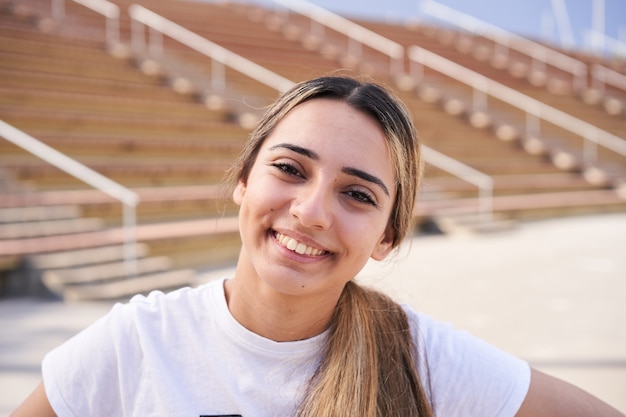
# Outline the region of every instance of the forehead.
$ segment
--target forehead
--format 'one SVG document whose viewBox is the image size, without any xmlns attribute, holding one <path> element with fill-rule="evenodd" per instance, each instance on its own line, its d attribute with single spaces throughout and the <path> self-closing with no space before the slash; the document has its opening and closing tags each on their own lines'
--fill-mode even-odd
<svg viewBox="0 0 626 417">
<path fill-rule="evenodd" d="M 366 156 L 370 163 L 376 160 L 383 164 L 392 164 L 386 138 L 380 125 L 372 116 L 354 108 L 343 101 L 323 98 L 310 100 L 295 107 L 276 125 L 268 137 L 263 147 L 267 148 L 279 142 L 292 142 L 325 152 L 352 158 L 362 159 Z"/>
</svg>

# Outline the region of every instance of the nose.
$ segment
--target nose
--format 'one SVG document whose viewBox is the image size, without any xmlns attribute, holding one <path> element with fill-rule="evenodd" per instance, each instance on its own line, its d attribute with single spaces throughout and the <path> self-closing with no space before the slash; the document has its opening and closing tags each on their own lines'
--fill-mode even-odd
<svg viewBox="0 0 626 417">
<path fill-rule="evenodd" d="M 290 213 L 299 220 L 300 224 L 306 227 L 322 230 L 328 229 L 331 226 L 333 217 L 331 192 L 319 185 L 313 185 L 302 188 L 292 202 L 290 208 Z"/>
</svg>

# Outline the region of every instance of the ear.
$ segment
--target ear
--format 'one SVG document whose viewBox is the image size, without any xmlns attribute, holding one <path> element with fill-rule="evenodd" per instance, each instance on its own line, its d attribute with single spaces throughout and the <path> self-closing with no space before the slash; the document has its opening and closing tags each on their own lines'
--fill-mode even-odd
<svg viewBox="0 0 626 417">
<path fill-rule="evenodd" d="M 381 261 L 385 259 L 393 249 L 393 232 L 388 228 L 377 243 L 371 255 L 371 258 L 377 261 Z"/>
<path fill-rule="evenodd" d="M 233 191 L 233 200 L 237 205 L 241 205 L 246 189 L 246 184 L 243 180 L 239 180 L 234 190 Z"/>
</svg>

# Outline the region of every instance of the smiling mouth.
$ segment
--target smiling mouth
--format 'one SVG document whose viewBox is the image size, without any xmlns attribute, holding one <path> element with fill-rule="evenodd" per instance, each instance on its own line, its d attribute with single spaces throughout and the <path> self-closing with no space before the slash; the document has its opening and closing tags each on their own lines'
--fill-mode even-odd
<svg viewBox="0 0 626 417">
<path fill-rule="evenodd" d="M 279 243 L 284 247 L 289 250 L 297 253 L 301 255 L 318 256 L 323 255 L 328 253 L 327 251 L 311 247 L 290 237 L 274 231 L 274 236 Z"/>
</svg>

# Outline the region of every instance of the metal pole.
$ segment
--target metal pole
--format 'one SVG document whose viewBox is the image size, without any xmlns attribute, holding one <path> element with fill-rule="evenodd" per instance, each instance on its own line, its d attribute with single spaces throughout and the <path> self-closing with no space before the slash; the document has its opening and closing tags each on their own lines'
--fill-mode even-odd
<svg viewBox="0 0 626 417">
<path fill-rule="evenodd" d="M 604 21 L 605 9 L 604 0 L 593 0 L 592 7 L 592 26 L 594 30 L 593 47 L 596 51 L 604 52 L 605 46 L 604 38 L 605 34 L 605 28 Z"/>
<path fill-rule="evenodd" d="M 570 48 L 575 46 L 575 38 L 573 33 L 570 19 L 568 11 L 564 0 L 552 0 L 552 8 L 556 17 L 557 27 L 559 31 L 561 40 L 561 45 L 565 48 Z"/>
<path fill-rule="evenodd" d="M 526 113 L 526 132 L 528 136 L 532 136 L 539 137 L 540 133 L 540 121 L 539 110 L 535 108 L 530 110 L 528 107 L 525 109 Z"/>
<path fill-rule="evenodd" d="M 493 181 L 490 181 L 489 184 L 483 184 L 479 189 L 479 215 L 481 223 L 485 224 L 493 222 Z"/>
<path fill-rule="evenodd" d="M 119 17 L 117 18 L 107 18 L 106 21 L 106 28 L 105 26 L 107 44 L 110 46 L 114 46 L 119 44 L 120 36 L 120 32 Z"/>
<path fill-rule="evenodd" d="M 485 111 L 487 108 L 487 96 L 485 92 L 486 87 L 484 81 L 477 79 L 472 82 L 473 92 L 472 105 L 474 111 Z"/>
<path fill-rule="evenodd" d="M 579 92 L 583 90 L 587 87 L 587 67 L 585 64 L 577 65 L 577 68 L 574 72 L 573 88 L 575 92 Z"/>
<path fill-rule="evenodd" d="M 532 56 L 531 70 L 534 74 L 534 72 L 546 72 L 546 50 L 542 49 L 535 51 Z"/>
<path fill-rule="evenodd" d="M 139 53 L 143 52 L 145 48 L 144 25 L 136 19 L 131 18 L 131 44 L 132 48 L 135 53 Z"/>
<path fill-rule="evenodd" d="M 348 55 L 357 59 L 358 60 L 360 60 L 362 56 L 362 45 L 361 40 L 357 40 L 354 36 L 350 36 L 348 40 Z"/>
<path fill-rule="evenodd" d="M 51 11 L 52 16 L 54 20 L 60 20 L 64 18 L 65 16 L 65 7 L 64 0 L 52 0 Z"/>
<path fill-rule="evenodd" d="M 157 57 L 163 57 L 163 37 L 161 32 L 151 27 L 149 29 L 149 50 L 150 56 Z"/>
<path fill-rule="evenodd" d="M 583 137 L 584 141 L 583 148 L 583 163 L 585 167 L 591 166 L 593 164 L 597 161 L 598 145 L 597 140 L 597 136 L 595 132 L 590 132 Z"/>
<path fill-rule="evenodd" d="M 415 49 L 411 48 L 409 52 L 409 71 L 411 75 L 415 80 L 418 85 L 424 80 L 425 75 L 424 73 L 425 71 L 423 63 L 423 54 L 421 49 Z"/>
<path fill-rule="evenodd" d="M 124 261 L 127 278 L 131 278 L 136 276 L 138 272 L 137 267 L 136 232 L 136 206 L 124 202 L 123 207 L 124 249 Z"/>
<path fill-rule="evenodd" d="M 225 80 L 225 67 L 223 63 L 215 59 L 212 59 L 211 64 L 211 86 L 213 91 L 218 92 L 224 92 L 226 83 Z"/>
<path fill-rule="evenodd" d="M 311 19 L 311 34 L 319 39 L 322 44 L 323 40 L 325 35 L 325 29 L 324 25 L 317 21 L 313 19 Z"/>
</svg>

